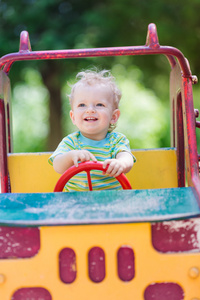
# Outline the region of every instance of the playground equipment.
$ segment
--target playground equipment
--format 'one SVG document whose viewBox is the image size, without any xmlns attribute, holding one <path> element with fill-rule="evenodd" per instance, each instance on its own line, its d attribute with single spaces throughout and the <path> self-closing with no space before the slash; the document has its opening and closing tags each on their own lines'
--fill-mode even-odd
<svg viewBox="0 0 200 300">
<path fill-rule="evenodd" d="M 1 181 L 0 210 L 0 299 L 5 300 L 89 300 L 112 299 L 161 300 L 179 300 L 200 299 L 200 192 L 199 165 L 196 139 L 197 113 L 193 105 L 192 84 L 198 80 L 191 73 L 188 61 L 178 49 L 159 45 L 155 24 L 150 24 L 148 28 L 147 39 L 145 46 L 51 51 L 31 51 L 28 33 L 24 31 L 21 34 L 19 52 L 6 55 L 0 59 L 0 159 Z M 127 176 L 132 186 L 132 190 L 62 193 L 53 191 L 59 177 L 47 163 L 48 153 L 34 153 L 18 154 L 12 153 L 10 83 L 8 76 L 12 65 L 15 61 L 54 59 L 63 59 L 83 57 L 130 55 L 159 55 L 164 54 L 170 63 L 171 147 L 163 149 L 141 150 L 133 151 L 137 158 L 137 163 Z"/>
</svg>

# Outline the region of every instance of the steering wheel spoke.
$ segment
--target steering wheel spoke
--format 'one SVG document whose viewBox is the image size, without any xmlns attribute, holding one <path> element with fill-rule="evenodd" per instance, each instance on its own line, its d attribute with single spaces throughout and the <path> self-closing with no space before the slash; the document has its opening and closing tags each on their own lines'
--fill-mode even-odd
<svg viewBox="0 0 200 300">
<path fill-rule="evenodd" d="M 88 185 L 90 191 L 92 191 L 93 190 L 91 178 L 90 171 L 86 171 L 87 175 Z"/>
</svg>

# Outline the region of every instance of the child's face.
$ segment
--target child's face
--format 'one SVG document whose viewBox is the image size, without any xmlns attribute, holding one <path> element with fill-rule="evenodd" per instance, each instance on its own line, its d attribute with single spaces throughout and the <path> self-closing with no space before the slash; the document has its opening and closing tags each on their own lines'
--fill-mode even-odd
<svg viewBox="0 0 200 300">
<path fill-rule="evenodd" d="M 104 139 L 108 131 L 108 129 L 111 123 L 113 124 L 117 122 L 120 112 L 114 105 L 113 95 L 110 87 L 103 84 L 86 85 L 81 84 L 77 86 L 74 92 L 74 96 L 72 105 L 72 109 L 70 112 L 70 116 L 73 124 L 77 126 L 81 133 L 86 137 L 95 140 L 100 140 Z"/>
</svg>

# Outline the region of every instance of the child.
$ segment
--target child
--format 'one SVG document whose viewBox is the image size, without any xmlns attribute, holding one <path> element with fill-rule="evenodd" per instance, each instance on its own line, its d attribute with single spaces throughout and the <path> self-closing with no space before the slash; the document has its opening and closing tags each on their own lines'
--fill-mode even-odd
<svg viewBox="0 0 200 300">
<path fill-rule="evenodd" d="M 92 71 L 80 72 L 76 77 L 80 79 L 73 87 L 69 96 L 71 108 L 70 117 L 74 125 L 78 127 L 79 131 L 73 133 L 64 138 L 48 161 L 53 165 L 55 171 L 62 174 L 70 167 L 74 165 L 78 167 L 78 162 L 93 161 L 102 161 L 104 170 L 108 165 L 108 169 L 104 172 L 96 170 L 91 171 L 91 175 L 93 190 L 112 189 L 122 189 L 119 183 L 115 178 L 122 173 L 126 173 L 130 171 L 135 161 L 135 157 L 131 153 L 128 140 L 123 134 L 112 131 L 116 126 L 120 113 L 118 106 L 121 97 L 121 93 L 117 87 L 113 78 L 109 71 L 104 70 L 99 72 Z M 65 186 L 65 191 L 86 191 L 88 188 L 86 173 L 82 172 L 74 176 Z"/>
</svg>

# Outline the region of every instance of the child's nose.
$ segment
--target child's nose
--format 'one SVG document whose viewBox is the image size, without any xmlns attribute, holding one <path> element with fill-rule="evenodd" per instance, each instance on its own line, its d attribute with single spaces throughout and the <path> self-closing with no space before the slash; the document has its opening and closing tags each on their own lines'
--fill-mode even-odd
<svg viewBox="0 0 200 300">
<path fill-rule="evenodd" d="M 95 108 L 94 105 L 89 105 L 87 108 L 87 112 L 95 112 Z"/>
</svg>

